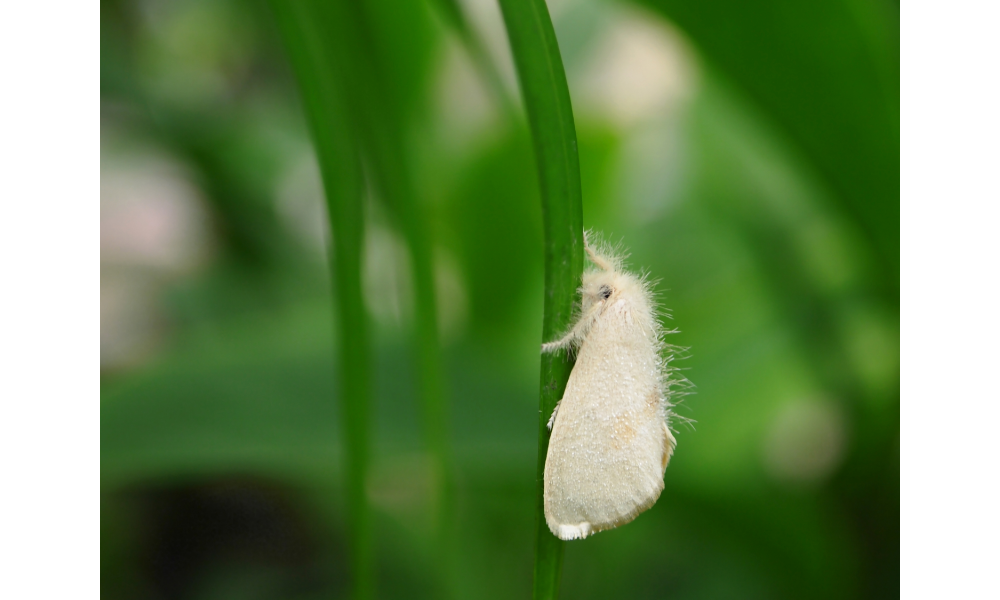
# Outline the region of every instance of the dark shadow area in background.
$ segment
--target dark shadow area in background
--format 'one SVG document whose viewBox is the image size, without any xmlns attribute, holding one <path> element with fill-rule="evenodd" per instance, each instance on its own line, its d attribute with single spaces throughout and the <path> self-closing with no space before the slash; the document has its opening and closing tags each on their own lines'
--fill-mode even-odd
<svg viewBox="0 0 1000 600">
<path fill-rule="evenodd" d="M 295 493 L 251 478 L 226 477 L 170 487 L 161 486 L 117 493 L 118 510 L 127 511 L 132 540 L 120 562 L 102 563 L 102 596 L 117 596 L 116 591 L 127 597 L 181 600 L 200 598 L 302 598 L 339 597 L 347 580 L 346 556 L 338 538 L 328 539 L 320 544 L 309 522 L 295 507 Z M 141 575 L 131 580 L 121 567 Z"/>
</svg>

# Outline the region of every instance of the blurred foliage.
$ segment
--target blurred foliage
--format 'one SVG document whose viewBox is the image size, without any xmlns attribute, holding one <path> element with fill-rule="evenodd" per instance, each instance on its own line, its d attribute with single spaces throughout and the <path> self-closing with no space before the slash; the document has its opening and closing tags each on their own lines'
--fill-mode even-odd
<svg viewBox="0 0 1000 600">
<path fill-rule="evenodd" d="M 662 498 L 630 525 L 566 546 L 562 597 L 777 598 L 881 598 L 899 596 L 898 6 L 877 0 L 767 3 L 565 0 L 551 4 L 576 113 L 586 224 L 631 248 L 630 265 L 650 271 L 678 330 L 668 341 L 691 350 L 680 364 L 697 387 L 678 409 L 696 424 L 681 427 Z M 150 322 L 125 360 L 102 359 L 102 594 L 110 598 L 321 598 L 346 596 L 347 533 L 333 315 L 327 275 L 320 180 L 292 70 L 268 5 L 227 0 L 101 3 L 102 187 L 146 158 L 188 184 L 209 232 L 197 259 L 169 269 L 112 251 L 111 202 L 102 195 L 102 349 L 116 319 L 141 304 Z M 384 2 L 374 42 L 383 52 L 398 130 L 433 250 L 455 466 L 457 540 L 454 585 L 460 598 L 522 598 L 530 595 L 533 548 L 538 365 L 542 308 L 542 225 L 537 179 L 525 122 L 504 108 L 495 87 L 516 98 L 502 33 L 499 9 L 463 8 L 504 84 L 483 76 L 443 2 Z M 375 192 L 369 199 L 364 271 L 365 299 L 374 320 L 374 417 L 372 475 L 367 494 L 373 509 L 378 597 L 434 598 L 434 469 L 427 453 L 411 339 L 416 325 L 409 254 L 392 208 Z M 590 83 L 622 30 L 635 39 L 660 38 L 683 68 L 671 75 L 662 62 L 610 61 L 620 69 L 637 64 L 639 83 L 668 80 L 666 99 L 624 119 L 601 103 L 603 93 L 627 105 L 640 91 Z M 133 176 L 130 200 L 138 205 L 162 191 Z M 154 244 L 145 221 L 135 220 L 131 235 Z"/>
</svg>

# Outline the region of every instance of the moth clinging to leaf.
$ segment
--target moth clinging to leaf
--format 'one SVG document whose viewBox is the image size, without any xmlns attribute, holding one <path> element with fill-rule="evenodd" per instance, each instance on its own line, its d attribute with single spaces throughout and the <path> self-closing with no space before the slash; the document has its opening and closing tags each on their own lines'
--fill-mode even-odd
<svg viewBox="0 0 1000 600">
<path fill-rule="evenodd" d="M 562 397 L 548 422 L 551 433 L 544 470 L 544 514 L 550 530 L 562 540 L 583 539 L 591 534 L 627 523 L 654 504 L 664 487 L 663 476 L 677 442 L 670 428 L 671 409 L 669 356 L 664 357 L 663 329 L 658 320 L 649 281 L 622 269 L 622 255 L 591 244 L 591 236 L 585 233 L 585 247 L 589 260 L 596 268 L 583 273 L 580 310 L 576 322 L 563 338 L 542 345 L 542 352 L 576 351 L 576 360 Z"/>
</svg>

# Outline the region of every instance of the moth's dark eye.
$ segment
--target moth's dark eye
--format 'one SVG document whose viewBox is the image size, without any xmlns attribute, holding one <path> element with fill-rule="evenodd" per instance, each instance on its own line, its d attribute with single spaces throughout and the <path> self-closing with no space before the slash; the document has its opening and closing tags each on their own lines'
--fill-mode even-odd
<svg viewBox="0 0 1000 600">
<path fill-rule="evenodd" d="M 612 288 L 604 284 L 599 290 L 599 297 L 603 300 L 608 299 L 612 293 Z"/>
</svg>

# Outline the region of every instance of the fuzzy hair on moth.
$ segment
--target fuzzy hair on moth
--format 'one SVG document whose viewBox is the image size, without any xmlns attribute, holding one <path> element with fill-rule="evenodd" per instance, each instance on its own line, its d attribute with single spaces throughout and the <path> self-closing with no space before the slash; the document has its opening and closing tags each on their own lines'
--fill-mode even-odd
<svg viewBox="0 0 1000 600">
<path fill-rule="evenodd" d="M 655 503 L 664 487 L 663 476 L 676 444 L 669 426 L 671 410 L 670 356 L 664 357 L 663 329 L 658 320 L 650 283 L 646 276 L 637 276 L 622 269 L 623 255 L 605 247 L 592 245 L 590 232 L 584 232 L 586 254 L 595 267 L 582 276 L 580 312 L 575 323 L 562 339 L 542 344 L 542 352 L 576 351 L 577 357 L 562 398 L 557 404 L 548 424 L 551 434 L 544 469 L 544 513 L 549 530 L 562 540 L 582 539 L 591 534 L 628 523 Z"/>
</svg>

